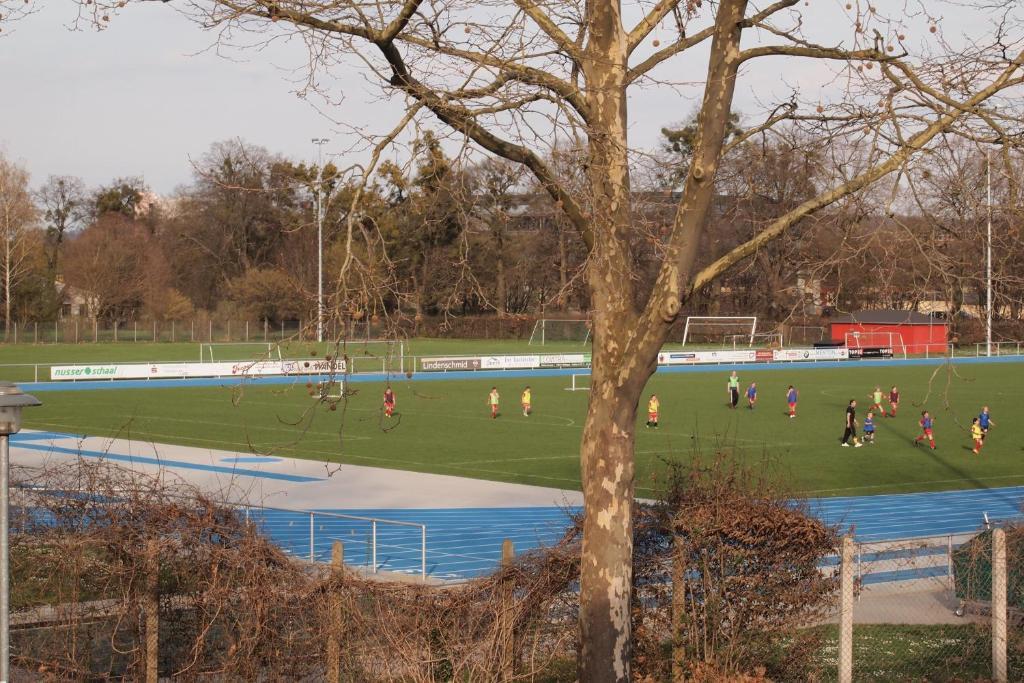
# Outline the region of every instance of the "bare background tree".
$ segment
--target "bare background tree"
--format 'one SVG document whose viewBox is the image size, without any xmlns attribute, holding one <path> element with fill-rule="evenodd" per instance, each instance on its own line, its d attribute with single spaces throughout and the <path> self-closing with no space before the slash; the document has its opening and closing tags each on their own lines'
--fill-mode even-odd
<svg viewBox="0 0 1024 683">
<path fill-rule="evenodd" d="M 41 236 L 38 222 L 39 214 L 32 199 L 28 172 L 21 166 L 0 155 L 0 238 L 4 242 L 0 250 L 0 276 L 3 288 L 5 339 L 11 328 L 14 293 L 32 271 L 32 259 L 41 255 L 38 247 Z"/>
</svg>

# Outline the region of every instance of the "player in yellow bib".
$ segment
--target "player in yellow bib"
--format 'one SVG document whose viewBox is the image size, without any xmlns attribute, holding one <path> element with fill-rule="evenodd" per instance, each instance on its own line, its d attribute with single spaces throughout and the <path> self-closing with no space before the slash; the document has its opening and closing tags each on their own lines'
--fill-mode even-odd
<svg viewBox="0 0 1024 683">
<path fill-rule="evenodd" d="M 527 385 L 521 394 L 521 403 L 524 416 L 529 417 L 532 411 L 531 388 Z"/>
<path fill-rule="evenodd" d="M 488 397 L 488 403 L 490 407 L 492 419 L 495 419 L 499 413 L 499 406 L 500 398 L 499 393 L 496 387 L 492 387 Z"/>
<path fill-rule="evenodd" d="M 654 394 L 652 394 L 649 399 L 648 406 L 648 420 L 646 424 L 647 428 L 658 428 L 660 404 L 658 397 Z"/>
<path fill-rule="evenodd" d="M 972 419 L 971 431 L 971 435 L 974 447 L 973 447 L 972 452 L 977 455 L 980 451 L 984 444 L 984 433 L 978 417 Z"/>
</svg>

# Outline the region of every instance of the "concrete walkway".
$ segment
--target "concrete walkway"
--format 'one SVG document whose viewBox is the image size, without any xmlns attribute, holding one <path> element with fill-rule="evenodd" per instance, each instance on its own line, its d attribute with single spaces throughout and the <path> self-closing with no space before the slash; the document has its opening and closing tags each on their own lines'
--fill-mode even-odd
<svg viewBox="0 0 1024 683">
<path fill-rule="evenodd" d="M 581 492 L 435 474 L 277 457 L 129 440 L 82 437 L 66 434 L 26 431 L 14 436 L 11 446 L 12 464 L 27 466 L 40 466 L 71 462 L 81 457 L 87 461 L 108 461 L 147 475 L 184 481 L 227 502 L 301 509 L 377 509 L 552 507 L 576 507 L 582 504 Z"/>
</svg>

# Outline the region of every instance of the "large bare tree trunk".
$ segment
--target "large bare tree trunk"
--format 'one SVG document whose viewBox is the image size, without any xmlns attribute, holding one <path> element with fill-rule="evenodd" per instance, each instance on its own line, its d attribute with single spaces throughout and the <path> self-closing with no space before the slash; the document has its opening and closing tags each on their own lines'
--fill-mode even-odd
<svg viewBox="0 0 1024 683">
<path fill-rule="evenodd" d="M 580 602 L 581 653 L 580 678 L 584 683 L 629 682 L 631 649 L 630 604 L 632 577 L 635 414 L 639 397 L 652 368 L 638 366 L 637 359 L 624 357 L 624 350 L 637 322 L 633 290 L 628 233 L 630 226 L 630 189 L 627 153 L 626 64 L 626 41 L 618 2 L 596 3 L 591 8 L 588 43 L 584 64 L 592 120 L 589 131 L 588 179 L 593 207 L 591 226 L 595 239 L 587 274 L 593 298 L 594 330 L 592 389 L 581 445 L 581 472 L 585 505 L 582 552 Z"/>
</svg>

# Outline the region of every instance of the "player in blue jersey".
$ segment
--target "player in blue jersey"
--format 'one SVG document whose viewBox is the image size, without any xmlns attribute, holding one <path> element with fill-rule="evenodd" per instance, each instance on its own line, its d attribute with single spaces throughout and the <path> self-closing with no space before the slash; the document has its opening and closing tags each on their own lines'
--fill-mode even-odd
<svg viewBox="0 0 1024 683">
<path fill-rule="evenodd" d="M 798 399 L 798 392 L 793 385 L 789 385 L 786 396 L 789 410 L 789 416 L 791 419 L 796 417 L 796 411 Z"/>
<path fill-rule="evenodd" d="M 869 410 L 864 419 L 862 427 L 863 433 L 863 442 L 866 444 L 870 444 L 874 443 L 875 437 L 875 432 L 874 411 Z"/>
<path fill-rule="evenodd" d="M 752 410 L 754 408 L 757 398 L 757 393 L 756 382 L 752 382 L 748 388 L 746 392 L 748 403 L 748 409 Z"/>
<path fill-rule="evenodd" d="M 995 422 L 991 418 L 988 406 L 983 406 L 982 412 L 978 416 L 978 422 L 982 432 L 982 441 L 986 438 L 989 428 L 995 426 Z"/>
<path fill-rule="evenodd" d="M 934 419 L 927 410 L 921 412 L 922 417 L 919 422 L 922 429 L 922 434 L 917 437 L 913 443 L 916 447 L 921 441 L 927 439 L 932 450 L 937 449 L 933 435 L 933 429 Z"/>
</svg>

